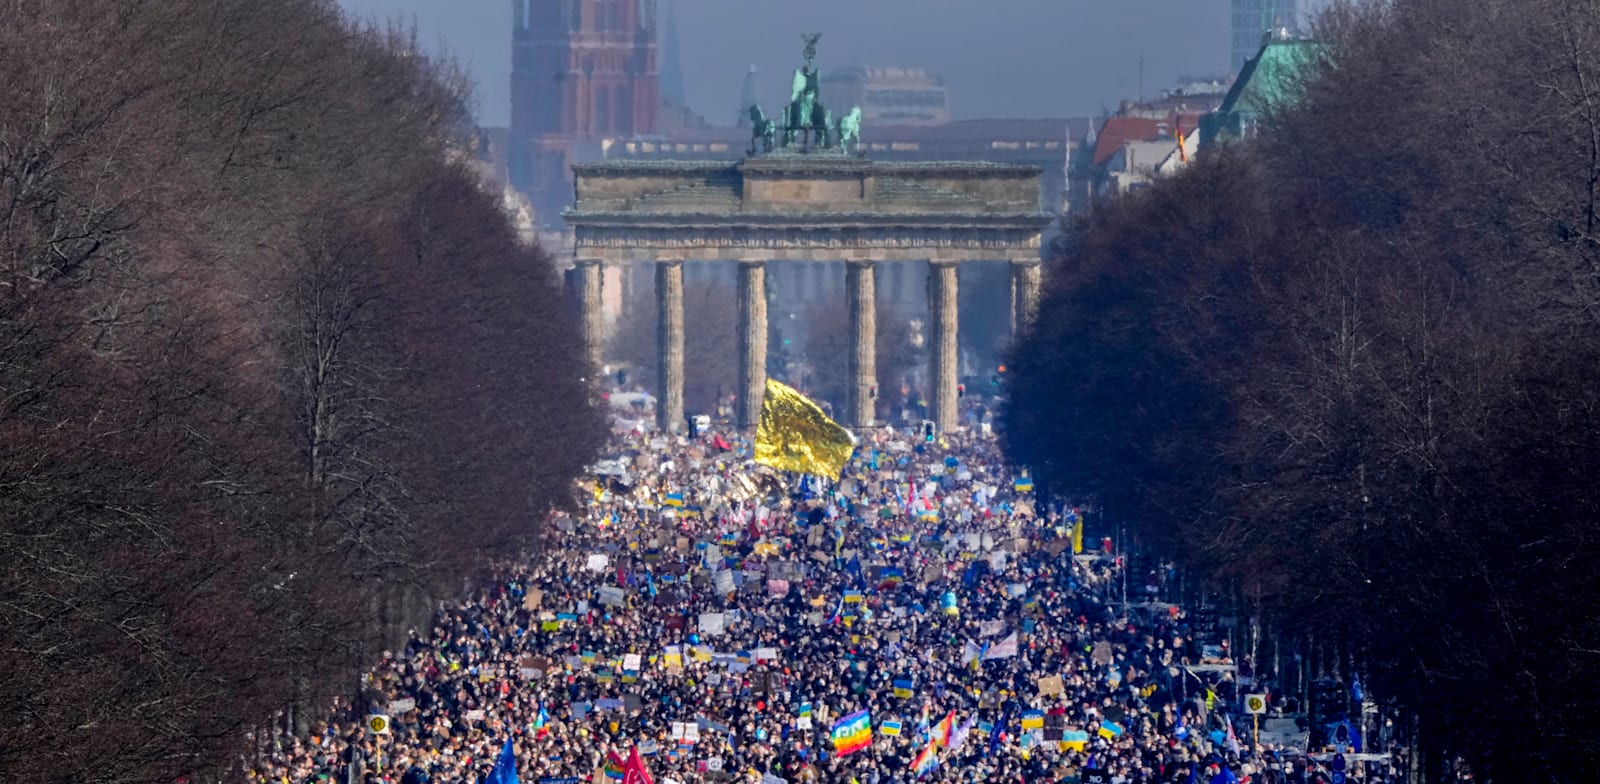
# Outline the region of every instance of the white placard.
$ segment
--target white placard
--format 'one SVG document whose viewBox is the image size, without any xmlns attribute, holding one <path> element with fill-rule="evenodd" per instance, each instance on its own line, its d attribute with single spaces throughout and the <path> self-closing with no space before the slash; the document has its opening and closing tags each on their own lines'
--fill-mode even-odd
<svg viewBox="0 0 1600 784">
<path fill-rule="evenodd" d="M 714 580 L 715 586 L 719 594 L 725 594 L 734 592 L 735 588 L 733 572 L 727 570 L 723 570 L 716 573 Z"/>
<path fill-rule="evenodd" d="M 717 636 L 723 634 L 725 627 L 725 615 L 719 611 L 699 614 L 699 633 L 704 636 Z"/>
<path fill-rule="evenodd" d="M 612 586 L 600 587 L 598 594 L 598 599 L 601 604 L 613 606 L 619 606 L 625 604 L 625 593 L 620 587 Z"/>
<path fill-rule="evenodd" d="M 590 571 L 597 572 L 604 571 L 607 567 L 609 563 L 609 558 L 606 554 L 600 553 L 588 555 L 586 565 L 586 569 Z"/>
<path fill-rule="evenodd" d="M 632 653 L 623 655 L 623 666 L 624 670 L 639 671 L 642 661 L 640 654 Z"/>
</svg>

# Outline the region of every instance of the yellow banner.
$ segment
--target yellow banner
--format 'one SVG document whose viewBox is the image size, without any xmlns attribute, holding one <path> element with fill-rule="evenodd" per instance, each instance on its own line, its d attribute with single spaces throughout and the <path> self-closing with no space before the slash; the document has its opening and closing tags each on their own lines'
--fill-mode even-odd
<svg viewBox="0 0 1600 784">
<path fill-rule="evenodd" d="M 854 450 L 854 441 L 849 432 L 826 416 L 816 404 L 794 389 L 769 378 L 766 382 L 765 398 L 755 441 L 755 461 L 778 469 L 838 479 Z"/>
</svg>

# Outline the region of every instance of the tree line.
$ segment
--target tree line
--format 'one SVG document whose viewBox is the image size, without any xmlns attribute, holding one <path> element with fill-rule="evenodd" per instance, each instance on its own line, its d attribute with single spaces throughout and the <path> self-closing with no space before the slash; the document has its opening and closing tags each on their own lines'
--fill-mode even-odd
<svg viewBox="0 0 1600 784">
<path fill-rule="evenodd" d="M 302 728 L 314 711 L 356 691 L 356 673 L 407 623 L 428 618 L 431 596 L 456 591 L 491 559 L 533 545 L 548 510 L 571 499 L 571 482 L 604 438 L 576 331 L 549 256 L 522 244 L 475 172 L 467 90 L 454 65 L 420 54 L 409 31 L 352 23 L 331 0 L 89 0 L 8 3 L 0 29 L 0 530 L 0 781 L 163 782 L 225 774 L 247 747 L 246 738 L 291 705 Z"/>
<path fill-rule="evenodd" d="M 1599 774 L 1600 614 L 1593 610 L 1600 539 L 1600 134 L 1600 8 L 1584 0 L 1393 0 L 1332 9 L 1317 26 L 1318 47 L 1253 138 L 1205 150 L 1185 170 L 1077 219 L 1055 247 L 1038 320 L 1010 354 L 1003 436 L 1010 454 L 1056 492 L 1093 503 L 1108 520 L 1125 522 L 1145 546 L 1177 557 L 1217 589 L 1237 592 L 1286 638 L 1335 640 L 1369 678 L 1369 688 L 1415 716 L 1428 779 L 1443 779 L 1449 759 L 1467 759 L 1479 780 L 1579 781 Z"/>
</svg>

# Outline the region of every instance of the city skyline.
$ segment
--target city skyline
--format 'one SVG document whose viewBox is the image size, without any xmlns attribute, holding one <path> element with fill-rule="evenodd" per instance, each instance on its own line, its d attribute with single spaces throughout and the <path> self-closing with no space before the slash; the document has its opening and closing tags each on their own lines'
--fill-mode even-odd
<svg viewBox="0 0 1600 784">
<path fill-rule="evenodd" d="M 942 76 L 949 86 L 955 118 L 1082 116 L 1097 113 L 1141 92 L 1150 97 L 1188 76 L 1219 76 L 1229 72 L 1229 5 L 1225 2 L 1179 6 L 1148 0 L 1108 3 L 1079 0 L 999 0 L 984 5 L 957 0 L 877 0 L 864 6 L 839 0 L 817 0 L 808 4 L 758 5 L 738 0 L 662 0 L 662 13 L 675 15 L 688 107 L 718 126 L 730 124 L 749 65 L 758 67 L 757 87 L 761 100 L 775 105 L 787 97 L 789 71 L 800 63 L 799 32 L 823 32 L 817 63 L 825 72 L 854 65 L 892 65 L 922 68 Z M 483 126 L 509 124 L 511 2 L 490 0 L 459 4 L 428 0 L 340 0 L 345 9 L 358 18 L 415 24 L 420 46 L 432 55 L 444 51 L 459 61 L 474 80 L 474 110 Z"/>
</svg>

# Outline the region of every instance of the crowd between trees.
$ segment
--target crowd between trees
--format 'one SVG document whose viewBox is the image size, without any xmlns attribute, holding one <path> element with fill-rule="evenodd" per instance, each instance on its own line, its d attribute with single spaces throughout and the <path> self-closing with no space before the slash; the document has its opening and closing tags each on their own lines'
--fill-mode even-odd
<svg viewBox="0 0 1600 784">
<path fill-rule="evenodd" d="M 1580 0 L 1394 0 L 1333 11 L 1318 30 L 1323 47 L 1287 105 L 1272 108 L 1257 137 L 1202 153 L 1183 173 L 1095 210 L 1058 244 L 1039 319 L 1011 356 L 1005 431 L 1010 454 L 1056 492 L 1091 497 L 1107 519 L 1127 524 L 1146 545 L 1179 557 L 1270 619 L 1285 639 L 1335 640 L 1372 680 L 1367 685 L 1416 716 L 1429 777 L 1443 777 L 1446 759 L 1468 759 L 1480 781 L 1585 781 L 1600 775 L 1600 615 L 1594 611 L 1600 544 L 1600 224 L 1600 7 Z"/>
<path fill-rule="evenodd" d="M 0 781 L 167 782 L 217 773 L 235 762 L 245 734 L 292 704 L 301 714 L 356 690 L 357 664 L 381 651 L 383 624 L 429 612 L 427 596 L 456 591 L 487 554 L 530 543 L 530 535 L 604 437 L 585 382 L 579 341 L 548 256 L 523 246 L 468 166 L 471 137 L 461 83 L 450 66 L 419 56 L 408 33 L 353 26 L 330 0 L 91 0 L 7 4 L 0 35 L 0 507 Z"/>
</svg>

